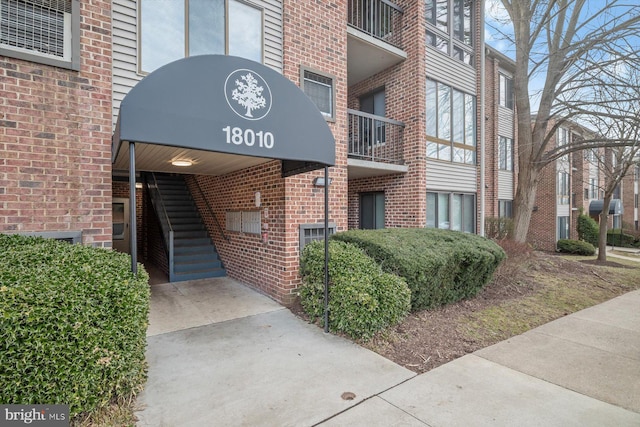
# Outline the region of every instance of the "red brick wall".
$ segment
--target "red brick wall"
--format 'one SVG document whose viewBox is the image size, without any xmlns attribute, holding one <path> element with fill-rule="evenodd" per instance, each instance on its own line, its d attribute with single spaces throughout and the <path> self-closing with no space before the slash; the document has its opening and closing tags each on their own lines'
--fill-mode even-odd
<svg viewBox="0 0 640 427">
<path fill-rule="evenodd" d="M 621 194 L 623 206 L 623 227 L 627 233 L 637 234 L 637 230 L 635 228 L 635 218 L 634 216 L 635 200 L 634 184 L 635 180 L 635 166 L 631 166 L 623 179 L 621 186 Z"/>
<path fill-rule="evenodd" d="M 498 111 L 499 89 L 499 61 L 487 55 L 485 65 L 485 115 L 488 119 L 485 122 L 485 183 L 487 187 L 485 190 L 485 217 L 498 217 L 499 212 L 498 207 L 498 172 L 499 168 L 498 157 Z"/>
<path fill-rule="evenodd" d="M 103 0 L 81 1 L 81 70 L 77 72 L 16 59 L 0 56 L 0 189 L 0 232 L 41 231 L 83 231 L 83 244 L 111 247 L 111 133 L 111 2 Z"/>
<path fill-rule="evenodd" d="M 287 303 L 293 300 L 296 288 L 300 285 L 299 268 L 299 225 L 310 223 L 322 223 L 324 219 L 324 193 L 322 188 L 313 187 L 313 177 L 323 176 L 323 169 L 282 179 L 280 161 L 274 161 L 223 176 L 199 176 L 195 177 L 210 203 L 219 224 L 225 229 L 226 211 L 260 211 L 263 230 L 267 235 L 266 243 L 260 235 L 224 231 L 229 240 L 223 238 L 197 190 L 193 193 L 230 276 L 256 287 L 280 301 Z M 346 3 L 307 1 L 283 1 L 283 42 L 284 54 L 283 75 L 299 86 L 301 66 L 334 76 L 336 92 L 336 120 L 328 123 L 336 141 L 336 166 L 330 169 L 330 221 L 337 224 L 338 230 L 345 230 L 347 225 L 346 116 Z M 261 207 L 255 207 L 255 192 L 261 192 Z M 195 181 L 190 181 L 191 188 L 195 190 Z"/>
<path fill-rule="evenodd" d="M 381 87 L 385 87 L 386 117 L 404 122 L 403 141 L 403 159 L 409 169 L 407 173 L 360 179 L 350 179 L 348 191 L 349 203 L 349 228 L 359 228 L 359 195 L 364 192 L 381 191 L 385 192 L 385 227 L 424 227 L 426 222 L 426 177 L 425 82 L 426 69 L 425 58 L 425 32 L 423 2 L 399 1 L 399 6 L 403 8 L 402 47 L 407 54 L 406 60 L 363 81 L 349 87 L 349 108 L 359 109 L 359 97 Z"/>
</svg>

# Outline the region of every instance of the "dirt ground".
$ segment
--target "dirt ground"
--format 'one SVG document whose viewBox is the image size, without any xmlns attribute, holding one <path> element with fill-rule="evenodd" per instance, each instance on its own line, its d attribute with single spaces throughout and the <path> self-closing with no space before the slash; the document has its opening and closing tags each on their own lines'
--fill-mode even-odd
<svg viewBox="0 0 640 427">
<path fill-rule="evenodd" d="M 422 373 L 469 353 L 491 345 L 557 318 L 609 299 L 640 286 L 640 268 L 621 264 L 610 259 L 603 265 L 588 259 L 567 259 L 559 255 L 507 247 L 508 258 L 494 274 L 494 279 L 475 297 L 439 308 L 410 314 L 401 324 L 380 332 L 370 340 L 360 344 L 415 372 Z M 304 318 L 300 305 L 290 307 L 294 313 Z"/>
</svg>

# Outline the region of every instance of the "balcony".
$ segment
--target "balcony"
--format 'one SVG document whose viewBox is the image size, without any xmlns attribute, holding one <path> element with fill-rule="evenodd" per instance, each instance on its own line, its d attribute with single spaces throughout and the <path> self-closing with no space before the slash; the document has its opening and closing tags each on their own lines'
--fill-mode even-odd
<svg viewBox="0 0 640 427">
<path fill-rule="evenodd" d="M 348 110 L 349 131 L 348 152 L 348 167 L 349 179 L 401 173 L 407 173 L 408 167 L 404 164 L 403 153 L 403 136 L 404 124 L 398 121 L 354 110 Z"/>
<path fill-rule="evenodd" d="M 407 55 L 402 49 L 402 39 L 401 35 L 403 11 L 396 5 L 387 0 L 348 0 L 348 25 L 347 29 L 348 39 L 347 43 L 348 61 L 348 84 L 352 85 L 406 59 Z"/>
</svg>

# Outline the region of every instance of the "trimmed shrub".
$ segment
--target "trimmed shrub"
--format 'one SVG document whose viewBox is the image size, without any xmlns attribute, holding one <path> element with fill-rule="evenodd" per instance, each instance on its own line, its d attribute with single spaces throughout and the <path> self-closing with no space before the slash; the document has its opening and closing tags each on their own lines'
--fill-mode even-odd
<svg viewBox="0 0 640 427">
<path fill-rule="evenodd" d="M 640 247 L 640 241 L 633 235 L 621 232 L 621 229 L 611 229 L 607 231 L 607 245 L 613 246 L 626 247 L 632 248 L 635 247 Z"/>
<path fill-rule="evenodd" d="M 509 238 L 513 233 L 513 228 L 514 226 L 512 218 L 504 217 L 485 217 L 485 236 L 490 239 L 495 240 L 501 240 Z"/>
<path fill-rule="evenodd" d="M 408 313 L 410 306 L 410 292 L 404 280 L 397 276 L 382 272 L 379 265 L 356 246 L 342 242 L 330 241 L 329 248 L 329 329 L 334 332 L 342 332 L 356 339 L 370 339 L 375 332 L 401 321 Z M 303 284 L 299 291 L 302 306 L 312 320 L 323 319 L 324 311 L 324 241 L 315 241 L 305 246 L 301 258 L 301 273 Z"/>
<path fill-rule="evenodd" d="M 596 247 L 598 246 L 599 238 L 599 225 L 594 219 L 589 216 L 585 214 L 580 214 L 577 219 L 577 229 L 579 240 L 587 242 Z"/>
<path fill-rule="evenodd" d="M 557 243 L 557 247 L 559 252 L 579 255 L 588 255 L 586 256 L 594 255 L 596 251 L 594 246 L 592 244 L 585 241 L 577 240 L 564 239 L 560 239 Z"/>
<path fill-rule="evenodd" d="M 473 296 L 486 284 L 490 281 L 495 270 L 505 257 L 505 253 L 496 243 L 477 235 L 453 231 L 427 228 L 413 229 L 396 229 L 362 230 L 351 230 L 333 235 L 332 239 L 351 243 L 361 248 L 379 264 L 384 271 L 397 275 L 405 279 L 411 291 L 411 306 L 414 311 L 443 305 Z"/>
<path fill-rule="evenodd" d="M 113 398 L 130 396 L 141 390 L 146 378 L 145 350 L 149 300 L 148 274 L 140 266 L 137 278 L 130 271 L 129 256 L 114 251 L 70 244 L 49 239 L 0 234 L 0 340 L 2 347 L 0 354 L 0 402 L 7 404 L 69 404 L 71 416 L 106 405 Z"/>
</svg>

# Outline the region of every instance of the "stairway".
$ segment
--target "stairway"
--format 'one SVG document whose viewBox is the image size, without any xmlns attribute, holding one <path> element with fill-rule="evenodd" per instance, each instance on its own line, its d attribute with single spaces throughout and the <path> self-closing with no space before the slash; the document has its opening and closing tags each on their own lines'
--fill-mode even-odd
<svg viewBox="0 0 640 427">
<path fill-rule="evenodd" d="M 187 185 L 184 180 L 183 176 L 162 174 L 155 173 L 155 179 L 161 200 L 168 217 L 171 228 L 174 232 L 174 265 L 173 274 L 170 273 L 170 281 L 175 282 L 205 278 L 226 276 L 226 272 L 213 242 L 208 233 Z M 149 176 L 148 182 L 154 182 L 153 177 Z"/>
</svg>

